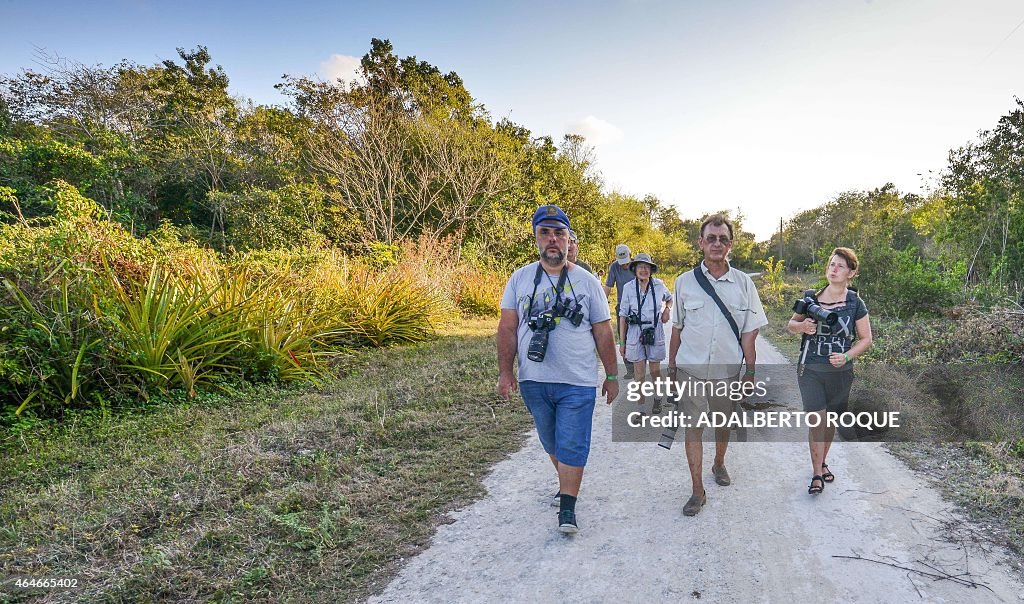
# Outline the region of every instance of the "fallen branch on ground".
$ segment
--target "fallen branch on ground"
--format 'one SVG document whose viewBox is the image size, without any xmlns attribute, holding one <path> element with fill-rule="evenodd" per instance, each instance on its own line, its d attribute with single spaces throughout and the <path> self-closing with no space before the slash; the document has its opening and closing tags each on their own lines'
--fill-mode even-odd
<svg viewBox="0 0 1024 604">
<path fill-rule="evenodd" d="M 968 579 L 964 579 L 961 575 L 952 575 L 926 564 L 924 565 L 938 572 L 932 572 L 924 571 L 899 564 L 890 563 L 885 561 L 866 558 L 859 555 L 855 556 L 833 555 L 832 557 L 837 558 L 866 561 L 884 565 L 908 571 L 937 581 L 942 580 L 948 580 L 963 586 L 974 588 L 982 587 L 993 593 L 995 592 L 985 584 L 972 581 Z"/>
</svg>

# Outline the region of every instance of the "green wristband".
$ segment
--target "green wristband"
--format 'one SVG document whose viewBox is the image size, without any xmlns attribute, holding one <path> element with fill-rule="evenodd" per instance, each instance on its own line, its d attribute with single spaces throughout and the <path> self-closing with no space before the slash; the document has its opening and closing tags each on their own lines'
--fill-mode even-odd
<svg viewBox="0 0 1024 604">
<path fill-rule="evenodd" d="M 606 375 L 606 380 L 611 381 L 616 381 L 617 379 L 617 375 Z"/>
<path fill-rule="evenodd" d="M 848 354 L 844 353 L 844 357 L 846 362 L 848 363 L 850 362 L 850 358 L 849 358 Z"/>
</svg>

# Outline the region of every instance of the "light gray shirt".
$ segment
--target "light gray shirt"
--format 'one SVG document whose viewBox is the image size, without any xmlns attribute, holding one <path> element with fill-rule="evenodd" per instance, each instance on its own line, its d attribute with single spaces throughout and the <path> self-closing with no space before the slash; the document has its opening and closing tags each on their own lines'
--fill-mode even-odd
<svg viewBox="0 0 1024 604">
<path fill-rule="evenodd" d="M 675 359 L 676 365 L 697 378 L 722 379 L 737 376 L 744 355 L 727 320 L 712 298 L 701 288 L 692 271 L 686 271 L 676 279 L 672 320 L 674 327 L 682 330 L 680 346 Z M 700 267 L 717 293 L 731 313 L 742 335 L 767 325 L 767 318 L 753 281 L 743 272 L 732 267 L 718 280 L 710 274 L 705 264 L 701 262 Z"/>
<path fill-rule="evenodd" d="M 638 299 L 636 279 L 629 282 L 623 286 L 622 300 L 619 305 L 619 317 L 627 317 L 632 312 L 639 312 L 642 321 L 646 321 L 640 326 L 627 324 L 626 344 L 632 346 L 639 345 L 640 332 L 642 328 L 655 327 L 655 346 L 664 344 L 664 331 L 661 327 L 661 317 L 664 303 L 672 299 L 672 295 L 661 280 L 651 277 L 650 290 L 646 294 L 642 288 Z"/>
<path fill-rule="evenodd" d="M 553 307 L 556 300 L 555 286 L 559 278 L 543 272 L 535 290 L 534 281 L 539 261 L 514 271 L 507 284 L 501 302 L 501 309 L 514 310 L 518 313 L 518 344 L 519 380 L 598 387 L 600 380 L 597 371 L 596 345 L 592 333 L 592 325 L 611 319 L 608 302 L 600 283 L 592 274 L 577 266 L 569 270 L 561 299 L 574 303 L 578 301 L 583 310 L 583 320 L 577 328 L 565 317 L 558 318 L 556 328 L 549 332 L 547 352 L 542 362 L 530 361 L 527 356 L 533 332 L 528 325 L 529 318 Z M 531 294 L 533 294 L 533 304 L 531 309 Z"/>
</svg>

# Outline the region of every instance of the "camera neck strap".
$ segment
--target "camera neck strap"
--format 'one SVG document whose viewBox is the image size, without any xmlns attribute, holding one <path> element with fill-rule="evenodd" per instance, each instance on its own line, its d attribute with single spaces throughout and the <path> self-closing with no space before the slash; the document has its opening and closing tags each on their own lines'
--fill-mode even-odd
<svg viewBox="0 0 1024 604">
<path fill-rule="evenodd" d="M 739 328 L 734 318 L 704 273 L 700 263 L 692 271 L 697 282 L 707 295 L 713 300 L 725 317 L 734 334 L 742 352 L 742 346 Z"/>
<path fill-rule="evenodd" d="M 657 318 L 657 309 L 656 296 L 651 295 L 654 291 L 654 282 L 653 277 L 648 279 L 648 284 L 641 298 L 640 291 L 639 279 L 634 279 L 636 290 L 636 295 L 638 303 L 638 311 L 641 321 L 641 326 L 644 322 L 642 319 L 643 306 L 648 296 L 650 296 L 652 300 L 652 310 L 653 308 L 652 322 L 656 324 Z"/>
<path fill-rule="evenodd" d="M 527 312 L 532 313 L 538 286 L 540 285 L 541 279 L 546 273 L 543 268 L 542 262 L 538 262 L 537 268 L 534 280 L 534 285 L 530 300 L 530 307 Z M 563 265 L 557 284 L 552 283 L 552 286 L 556 293 L 555 305 L 560 302 L 561 296 L 568 273 L 568 269 L 567 265 Z M 548 276 L 549 283 L 551 281 L 550 276 Z"/>
<path fill-rule="evenodd" d="M 654 281 L 652 276 L 650 277 L 646 288 L 642 298 L 640 295 L 639 279 L 634 279 L 636 290 L 636 295 L 638 302 L 638 309 L 637 314 L 640 321 L 638 326 L 641 330 L 641 339 L 642 341 L 644 328 L 642 324 L 647 323 L 642 318 L 643 306 L 648 296 L 652 298 L 652 325 L 657 325 L 657 307 L 656 296 L 650 294 L 655 293 Z M 649 358 L 648 347 L 645 343 L 642 347 L 645 360 Z M 627 333 L 630 326 L 627 321 Z"/>
</svg>

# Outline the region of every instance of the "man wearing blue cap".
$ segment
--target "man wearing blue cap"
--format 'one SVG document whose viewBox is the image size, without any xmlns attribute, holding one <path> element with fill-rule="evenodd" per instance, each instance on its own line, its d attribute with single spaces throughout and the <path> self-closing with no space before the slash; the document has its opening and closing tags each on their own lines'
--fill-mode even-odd
<svg viewBox="0 0 1024 604">
<path fill-rule="evenodd" d="M 590 449 L 592 419 L 599 383 L 609 405 L 618 394 L 616 356 L 607 300 L 599 282 L 592 274 L 567 261 L 570 226 L 569 219 L 558 205 L 544 205 L 533 216 L 533 229 L 540 260 L 516 270 L 509 279 L 503 294 L 498 332 L 499 395 L 507 399 L 517 386 L 533 417 L 540 440 L 556 469 L 559 482 L 558 529 L 572 535 L 578 531 L 575 510 L 576 501 Z M 595 350 L 599 353 L 605 372 L 603 382 L 599 378 Z M 514 358 L 518 358 L 518 384 L 513 370 Z"/>
</svg>

